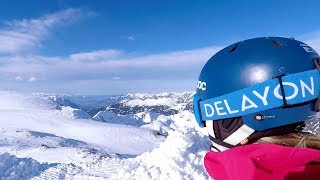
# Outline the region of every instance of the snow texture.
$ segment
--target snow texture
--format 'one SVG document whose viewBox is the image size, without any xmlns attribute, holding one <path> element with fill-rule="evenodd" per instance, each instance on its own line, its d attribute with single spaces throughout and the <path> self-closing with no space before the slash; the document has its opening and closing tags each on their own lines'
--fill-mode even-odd
<svg viewBox="0 0 320 180">
<path fill-rule="evenodd" d="M 93 118 L 93 119 L 101 122 L 111 123 L 118 124 L 124 124 L 134 126 L 140 126 L 144 124 L 145 124 L 140 117 L 139 117 L 135 115 L 118 115 L 114 113 L 111 111 L 99 111 Z"/>
<path fill-rule="evenodd" d="M 124 104 L 128 106 L 154 106 L 158 105 L 169 106 L 173 106 L 175 103 L 172 99 L 168 98 L 162 98 L 160 99 L 143 99 L 145 100 L 138 99 L 126 101 L 123 101 Z"/>
<path fill-rule="evenodd" d="M 158 179 L 195 179 L 203 180 L 210 179 L 203 166 L 203 158 L 209 147 L 210 142 L 206 130 L 198 127 L 194 119 L 190 106 L 192 99 L 192 93 L 130 94 L 114 97 L 91 97 L 67 95 L 61 96 L 38 94 L 28 94 L 0 91 L 0 179 L 34 179 L 38 180 L 49 179 L 137 179 L 141 180 Z M 315 133 L 319 132 L 319 119 L 308 124 L 305 130 Z M 151 111 L 155 107 L 164 107 L 176 110 L 169 113 L 165 111 Z M 116 107 L 125 108 L 120 111 L 113 111 L 107 107 L 117 103 Z M 135 106 L 143 106 L 142 111 L 132 111 Z M 95 114 L 92 118 L 88 112 L 94 109 Z M 97 106 L 88 101 L 99 102 Z M 101 102 L 107 99 L 108 102 Z"/>
<path fill-rule="evenodd" d="M 1 179 L 13 180 L 20 179 L 28 179 L 32 177 L 40 175 L 42 172 L 51 167 L 53 167 L 57 165 L 57 164 L 40 163 L 30 158 L 18 158 L 8 153 L 5 153 L 0 155 L 0 169 Z"/>
<path fill-rule="evenodd" d="M 91 117 L 85 110 L 78 109 L 82 105 L 73 102 L 65 97 L 41 94 L 25 94 L 1 91 L 0 96 L 0 128 L 0 147 L 1 161 L 6 160 L 5 166 L 1 166 L 0 170 L 2 179 L 59 179 L 196 179 L 208 179 L 202 164 L 202 159 L 209 143 L 203 130 L 196 128 L 191 111 L 181 111 L 176 114 L 167 116 L 152 112 L 142 112 L 134 114 L 121 115 L 105 110 L 98 113 L 95 117 Z M 179 106 L 183 107 L 187 103 L 177 97 L 172 96 L 190 96 L 190 93 L 184 94 L 169 93 L 158 95 L 128 95 L 120 97 L 118 103 L 127 98 L 128 102 L 138 96 L 142 99 L 154 98 L 163 100 L 154 100 L 160 103 L 170 97 L 175 100 L 174 104 L 169 103 L 166 105 L 176 106 L 181 102 Z M 155 105 L 144 100 L 146 106 Z"/>
</svg>

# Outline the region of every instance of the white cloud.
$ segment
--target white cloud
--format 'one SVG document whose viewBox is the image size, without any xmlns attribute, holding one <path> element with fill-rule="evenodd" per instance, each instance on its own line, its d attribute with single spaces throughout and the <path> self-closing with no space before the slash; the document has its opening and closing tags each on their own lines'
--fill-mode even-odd
<svg viewBox="0 0 320 180">
<path fill-rule="evenodd" d="M 125 39 L 129 41 L 135 41 L 137 38 L 137 36 L 141 36 L 142 35 L 133 36 L 135 35 L 131 35 L 129 36 L 122 36 L 119 38 L 124 39 Z"/>
<path fill-rule="evenodd" d="M 106 49 L 83 52 L 68 55 L 64 57 L 49 57 L 33 55 L 9 55 L 0 57 L 1 66 L 0 67 L 0 78 L 10 80 L 34 82 L 40 80 L 48 80 L 51 87 L 58 82 L 71 89 L 78 89 L 82 88 L 87 89 L 110 89 L 114 88 L 114 91 L 120 87 L 124 89 L 135 86 L 139 87 L 152 82 L 171 82 L 170 86 L 180 87 L 182 81 L 188 84 L 190 77 L 196 79 L 199 74 L 201 69 L 208 59 L 221 49 L 224 46 L 212 46 L 198 49 L 177 51 L 157 54 L 148 54 L 146 55 L 112 49 Z M 7 46 L 0 44 L 0 51 L 8 47 L 7 52 L 20 50 L 24 50 L 22 46 L 30 46 L 33 48 L 39 46 L 42 39 L 29 33 L 24 34 L 16 31 L 5 31 L 7 37 L 14 37 L 19 43 L 13 41 L 12 45 Z M 299 39 L 313 47 L 316 51 L 320 53 L 320 31 L 316 31 L 302 36 Z M 50 28 L 39 28 L 38 32 L 43 32 L 44 35 L 49 33 Z M 12 27 L 24 27 L 27 25 L 20 25 L 18 23 Z M 45 27 L 50 27 L 51 22 L 47 22 Z M 5 32 L 0 30 L 0 42 L 1 40 L 1 35 Z M 37 86 L 42 83 L 37 83 Z"/>
<path fill-rule="evenodd" d="M 315 31 L 313 32 L 307 33 L 299 37 L 299 39 L 300 39 L 304 42 L 310 46 L 318 52 L 319 55 L 320 51 L 320 29 L 319 31 Z"/>
<path fill-rule="evenodd" d="M 122 52 L 117 50 L 99 50 L 95 51 L 81 53 L 73 54 L 72 53 L 69 57 L 70 59 L 76 61 L 82 61 L 84 62 L 89 61 L 87 62 L 95 61 L 99 60 L 97 61 L 107 60 L 119 57 L 120 56 Z"/>
<path fill-rule="evenodd" d="M 20 76 L 16 76 L 15 80 L 18 81 L 23 81 L 24 79 Z"/>
<path fill-rule="evenodd" d="M 159 54 L 143 55 L 133 56 L 129 53 L 126 54 L 121 51 L 113 50 L 102 50 L 89 52 L 70 55 L 68 60 L 64 61 L 66 63 L 82 63 L 77 60 L 81 60 L 84 62 L 92 60 L 96 61 L 89 64 L 91 65 L 84 65 L 88 68 L 94 67 L 99 69 L 99 67 L 107 70 L 114 69 L 123 69 L 127 70 L 131 68 L 135 69 L 152 68 L 164 68 L 164 70 L 168 68 L 173 69 L 185 68 L 186 67 L 191 68 L 195 67 L 202 65 L 215 53 L 223 47 L 215 46 L 213 47 L 208 47 L 199 49 L 183 51 L 178 51 Z"/>
<path fill-rule="evenodd" d="M 11 53 L 23 51 L 30 50 L 36 47 L 40 46 L 39 38 L 36 37 L 32 35 L 20 33 L 21 32 L 8 31 L 4 31 L 0 30 L 0 53 Z"/>
<path fill-rule="evenodd" d="M 133 36 L 128 36 L 127 39 L 133 41 L 135 40 L 135 37 Z"/>
<path fill-rule="evenodd" d="M 28 82 L 33 82 L 37 81 L 37 78 L 33 77 L 30 77 L 28 80 Z"/>
<path fill-rule="evenodd" d="M 122 77 L 114 76 L 116 77 L 112 77 L 112 80 L 120 80 L 121 78 Z"/>
<path fill-rule="evenodd" d="M 178 78 L 178 73 L 186 72 L 185 76 L 193 72 L 199 72 L 201 68 L 208 59 L 219 50 L 222 48 L 220 47 L 208 47 L 204 48 L 186 51 L 179 51 L 160 54 L 142 55 L 132 57 L 132 53 L 125 53 L 121 51 L 113 50 L 102 50 L 75 54 L 65 57 L 48 57 L 28 55 L 29 56 L 10 56 L 0 58 L 3 64 L 0 68 L 0 76 L 10 78 L 11 76 L 16 77 L 16 74 L 26 77 L 37 77 L 37 79 L 55 80 L 56 79 L 98 79 L 124 77 L 128 77 L 132 79 L 151 79 L 155 77 L 163 77 L 175 74 L 172 77 Z"/>
<path fill-rule="evenodd" d="M 15 20 L 6 22 L 6 27 L 0 30 L 0 53 L 13 53 L 29 51 L 37 48 L 41 47 L 41 43 L 44 39 L 54 27 L 65 24 L 69 24 L 77 20 L 83 16 L 86 16 L 91 13 L 86 13 L 79 9 L 68 9 L 56 13 L 45 15 L 39 18 L 35 19 L 29 19 Z"/>
<path fill-rule="evenodd" d="M 160 54 L 156 54 L 137 57 L 132 58 L 124 59 L 120 61 L 116 61 L 108 62 L 112 65 L 116 67 L 131 68 L 129 67 L 142 68 L 149 68 L 151 67 L 175 69 L 184 68 L 192 68 L 201 66 L 213 55 L 223 47 L 213 46 L 215 47 L 208 47 L 199 49 L 182 51 L 178 51 Z"/>
<path fill-rule="evenodd" d="M 319 55 L 320 51 L 320 36 L 319 38 L 311 39 L 304 42 L 306 43 L 310 46 L 315 50 L 316 50 Z"/>
</svg>

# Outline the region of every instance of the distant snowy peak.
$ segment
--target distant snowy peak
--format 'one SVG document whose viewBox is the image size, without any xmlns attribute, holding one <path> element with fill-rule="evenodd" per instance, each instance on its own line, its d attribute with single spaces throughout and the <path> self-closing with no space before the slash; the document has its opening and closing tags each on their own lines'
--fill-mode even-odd
<svg viewBox="0 0 320 180">
<path fill-rule="evenodd" d="M 123 96 L 123 100 L 122 100 L 118 103 L 122 105 L 122 106 L 137 107 L 166 107 L 167 109 L 171 109 L 178 110 L 178 111 L 182 110 L 192 102 L 192 97 L 193 99 L 194 92 L 190 92 L 176 93 L 172 92 L 170 93 L 149 94 L 140 94 L 142 93 L 134 94 L 128 94 Z"/>
<path fill-rule="evenodd" d="M 108 106 L 95 109 L 88 113 L 93 116 L 95 120 L 106 122 L 118 123 L 123 124 L 123 122 L 136 125 L 142 125 L 146 123 L 150 123 L 157 119 L 159 115 L 169 116 L 177 114 L 185 110 L 190 111 L 192 110 L 192 102 L 193 92 L 185 92 L 183 93 L 171 93 L 149 94 L 140 94 L 142 93 L 134 94 L 130 94 L 124 95 L 120 97 L 118 103 L 113 104 Z M 127 119 L 129 121 L 124 121 L 123 119 Z"/>
<path fill-rule="evenodd" d="M 49 96 L 49 98 L 61 106 L 68 106 L 73 108 L 80 109 L 80 107 L 75 103 L 71 101 L 65 97 L 61 97 L 53 95 L 51 96 Z"/>
<path fill-rule="evenodd" d="M 174 92 L 165 92 L 163 93 L 154 94 L 140 93 L 132 94 L 128 94 L 121 96 L 120 97 L 125 100 L 146 100 L 151 99 L 155 100 L 164 99 L 170 99 L 174 102 L 179 103 L 187 103 L 192 99 L 194 92 L 184 92 L 180 93 Z"/>
<path fill-rule="evenodd" d="M 149 99 L 141 99 L 127 100 L 123 100 L 119 102 L 122 103 L 127 106 L 162 106 L 167 106 L 171 107 L 175 105 L 176 103 L 173 99 L 169 98 L 163 98 L 153 99 L 147 98 Z"/>
</svg>

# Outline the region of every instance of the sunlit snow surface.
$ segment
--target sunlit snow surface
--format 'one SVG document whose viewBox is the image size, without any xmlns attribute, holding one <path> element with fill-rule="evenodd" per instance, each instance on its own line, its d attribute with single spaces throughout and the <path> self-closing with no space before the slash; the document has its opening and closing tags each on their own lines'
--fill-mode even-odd
<svg viewBox="0 0 320 180">
<path fill-rule="evenodd" d="M 1 178 L 38 179 L 209 179 L 203 167 L 203 157 L 208 148 L 209 142 L 206 133 L 196 127 L 191 112 L 182 108 L 187 104 L 182 100 L 190 97 L 191 93 L 172 93 L 162 94 L 153 100 L 154 95 L 145 95 L 141 94 L 122 96 L 119 100 L 129 106 L 141 105 L 146 106 L 151 103 L 151 105 L 167 105 L 176 110 L 180 113 L 168 116 L 146 112 L 142 112 L 131 115 L 118 117 L 118 115 L 104 112 L 103 117 L 109 119 L 107 123 L 95 119 L 72 102 L 64 100 L 60 102 L 54 95 L 32 94 L 25 94 L 0 91 L 0 155 L 0 165 L 6 164 L 0 167 Z M 141 122 L 129 124 L 133 120 Z M 170 102 L 164 102 L 170 97 Z M 119 119 L 122 123 L 116 123 Z"/>
<path fill-rule="evenodd" d="M 210 179 L 203 166 L 203 158 L 210 143 L 204 129 L 200 129 L 196 124 L 190 106 L 192 98 L 192 93 L 130 94 L 115 97 L 65 96 L 60 96 L 40 94 L 28 94 L 0 91 L 0 179 L 111 179 L 137 179 L 141 180 L 158 179 Z M 319 119 L 308 123 L 305 130 L 319 135 Z M 116 107 L 124 108 L 119 115 L 106 106 L 117 103 Z M 165 112 L 166 116 L 158 112 Z M 96 108 L 93 112 L 89 110 Z"/>
</svg>

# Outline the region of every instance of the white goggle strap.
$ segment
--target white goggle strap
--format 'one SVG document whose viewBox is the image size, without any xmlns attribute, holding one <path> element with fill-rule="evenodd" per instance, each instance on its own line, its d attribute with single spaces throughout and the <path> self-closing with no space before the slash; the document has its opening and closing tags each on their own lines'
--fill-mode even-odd
<svg viewBox="0 0 320 180">
<path fill-rule="evenodd" d="M 228 137 L 224 140 L 222 141 L 224 142 L 234 146 L 238 145 L 240 142 L 247 138 L 256 131 L 245 124 L 241 126 L 238 130 L 233 133 Z"/>
<path fill-rule="evenodd" d="M 256 131 L 244 124 L 236 131 L 224 140 L 223 141 L 223 142 L 231 145 L 234 146 L 238 145 L 239 143 L 247 138 Z M 220 152 L 230 149 L 211 140 L 212 146 L 210 149 L 215 152 L 221 151 Z M 213 131 L 212 124 L 209 124 L 210 122 L 213 123 L 213 121 L 206 121 L 209 136 L 210 136 L 215 139 L 215 135 Z M 212 128 L 209 128 L 210 127 Z"/>
</svg>

